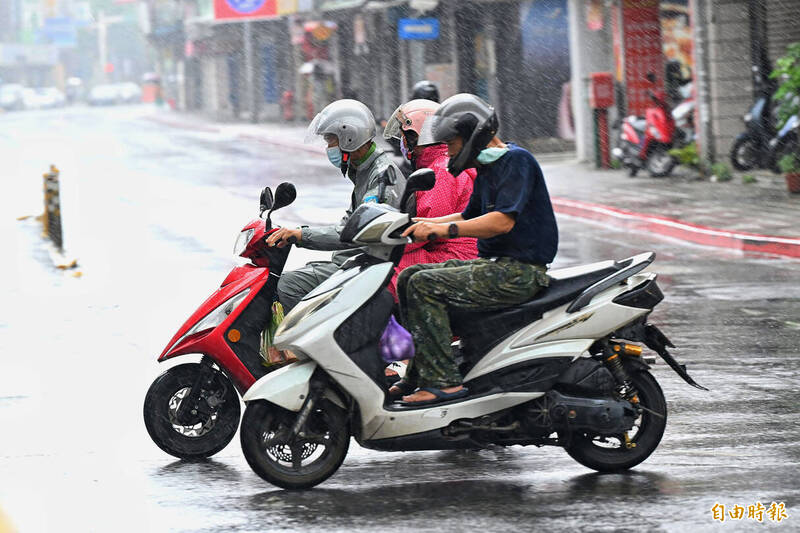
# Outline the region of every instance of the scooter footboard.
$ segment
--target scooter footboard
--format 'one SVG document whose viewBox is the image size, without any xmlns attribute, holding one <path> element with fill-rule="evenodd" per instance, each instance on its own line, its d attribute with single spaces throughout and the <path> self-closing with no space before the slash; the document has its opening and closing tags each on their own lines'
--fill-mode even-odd
<svg viewBox="0 0 800 533">
<path fill-rule="evenodd" d="M 265 400 L 291 411 L 299 411 L 308 395 L 310 379 L 317 366 L 316 362 L 312 360 L 306 360 L 293 363 L 266 375 L 255 382 L 246 393 L 242 399 L 246 402 L 261 400 Z"/>
</svg>

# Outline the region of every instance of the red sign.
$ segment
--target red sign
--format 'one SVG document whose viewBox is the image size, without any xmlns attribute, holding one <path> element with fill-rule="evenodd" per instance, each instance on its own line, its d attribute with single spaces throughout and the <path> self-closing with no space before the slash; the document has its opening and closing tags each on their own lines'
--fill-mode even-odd
<svg viewBox="0 0 800 533">
<path fill-rule="evenodd" d="M 623 0 L 622 15 L 622 31 L 624 55 L 624 66 L 628 113 L 644 116 L 645 108 L 652 106 L 647 94 L 647 88 L 661 88 L 663 84 L 663 46 L 661 36 L 661 26 L 658 0 Z M 652 72 L 657 79 L 654 87 L 647 79 L 647 74 Z"/>
<path fill-rule="evenodd" d="M 610 72 L 601 72 L 597 73 L 591 73 L 591 81 L 590 106 L 595 109 L 608 109 L 614 105 L 614 90 L 613 77 Z"/>
<path fill-rule="evenodd" d="M 277 4 L 277 0 L 214 0 L 214 16 L 216 20 L 224 19 L 273 18 L 278 16 Z"/>
<path fill-rule="evenodd" d="M 592 31 L 598 31 L 603 29 L 603 17 L 604 15 L 603 0 L 590 0 L 586 5 L 586 17 L 588 29 Z"/>
</svg>

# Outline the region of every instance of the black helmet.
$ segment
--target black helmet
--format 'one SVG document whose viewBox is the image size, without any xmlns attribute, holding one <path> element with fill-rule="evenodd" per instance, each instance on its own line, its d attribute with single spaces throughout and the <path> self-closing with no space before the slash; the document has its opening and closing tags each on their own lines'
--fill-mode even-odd
<svg viewBox="0 0 800 533">
<path fill-rule="evenodd" d="M 498 117 L 493 107 L 485 101 L 474 95 L 466 93 L 459 93 L 445 100 L 433 115 L 425 121 L 420 136 L 430 136 L 434 143 L 444 143 L 459 135 L 463 140 L 463 146 L 460 152 L 449 159 L 448 170 L 454 177 L 469 168 L 480 152 L 485 148 L 495 135 L 499 126 Z"/>
<path fill-rule="evenodd" d="M 418 99 L 424 99 L 431 100 L 438 103 L 441 100 L 437 86 L 432 82 L 428 80 L 423 80 L 418 82 L 413 86 L 411 100 Z"/>
</svg>

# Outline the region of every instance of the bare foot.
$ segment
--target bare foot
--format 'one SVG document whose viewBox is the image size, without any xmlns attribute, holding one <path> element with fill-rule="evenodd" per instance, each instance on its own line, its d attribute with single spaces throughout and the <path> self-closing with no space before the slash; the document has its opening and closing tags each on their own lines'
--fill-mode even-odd
<svg viewBox="0 0 800 533">
<path fill-rule="evenodd" d="M 405 396 L 402 398 L 403 402 L 408 403 L 412 403 L 419 402 L 428 401 L 436 399 L 436 397 L 433 393 L 426 391 L 420 390 L 410 395 Z M 448 394 L 460 391 L 464 388 L 463 385 L 459 385 L 441 389 L 442 392 Z"/>
</svg>

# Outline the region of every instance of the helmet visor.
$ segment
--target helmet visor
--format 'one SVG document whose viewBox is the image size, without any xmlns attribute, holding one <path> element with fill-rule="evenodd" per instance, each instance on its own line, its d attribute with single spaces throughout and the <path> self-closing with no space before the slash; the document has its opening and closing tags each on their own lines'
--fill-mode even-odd
<svg viewBox="0 0 800 533">
<path fill-rule="evenodd" d="M 419 146 L 423 146 L 442 143 L 434 138 L 433 133 L 433 126 L 434 122 L 439 120 L 442 117 L 433 116 L 429 116 L 425 121 L 420 131 L 418 143 Z"/>
<path fill-rule="evenodd" d="M 458 131 L 455 126 L 457 121 L 453 117 L 447 116 L 434 115 L 426 119 L 421 130 L 419 144 L 424 145 L 444 143 L 450 140 L 458 135 Z"/>
<path fill-rule="evenodd" d="M 406 116 L 402 109 L 402 105 L 394 110 L 386 124 L 383 134 L 384 138 L 389 139 L 393 138 L 400 139 L 402 135 L 402 130 L 412 125 L 411 119 Z"/>
<path fill-rule="evenodd" d="M 323 137 L 323 132 L 319 131 L 321 123 L 323 119 L 322 113 L 318 113 L 311 122 L 307 128 L 304 138 L 304 143 L 314 146 L 325 147 L 327 144 Z"/>
</svg>

